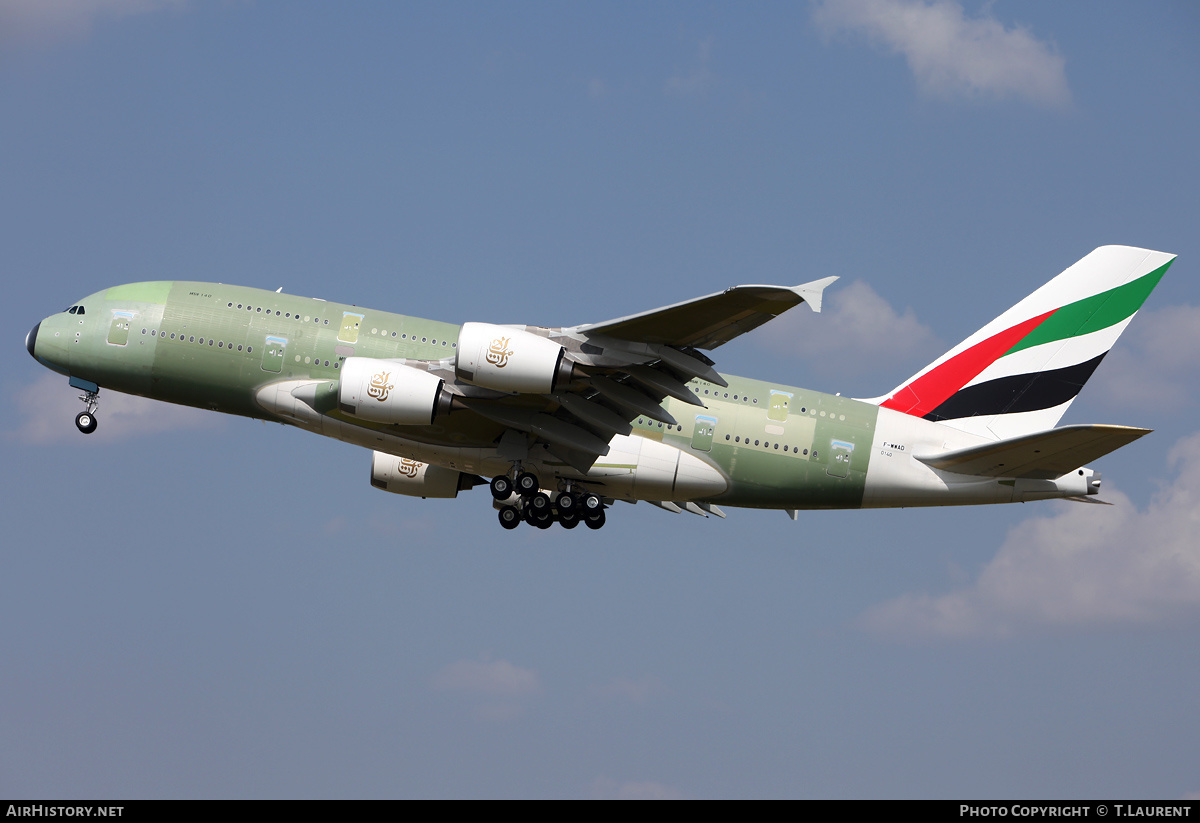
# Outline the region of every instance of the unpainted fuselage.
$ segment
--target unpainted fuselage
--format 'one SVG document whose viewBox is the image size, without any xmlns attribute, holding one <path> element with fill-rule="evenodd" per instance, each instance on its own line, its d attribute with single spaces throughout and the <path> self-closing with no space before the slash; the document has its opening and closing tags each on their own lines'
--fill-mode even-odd
<svg viewBox="0 0 1200 823">
<path fill-rule="evenodd" d="M 344 358 L 353 356 L 381 359 L 439 360 L 454 357 L 459 325 L 257 289 L 209 283 L 161 281 L 116 286 L 78 301 L 79 311 L 46 317 L 31 333 L 29 349 L 40 362 L 81 382 L 159 400 L 250 417 L 276 420 L 371 449 L 487 477 L 505 473 L 511 462 L 501 457 L 495 445 L 505 426 L 467 410 L 454 411 L 426 426 L 374 424 L 298 400 L 292 389 L 321 381 L 335 390 Z M 705 502 L 744 507 L 797 509 L 994 503 L 1084 494 L 1083 476 L 1036 482 L 973 477 L 935 470 L 914 457 L 983 443 L 981 437 L 854 399 L 725 374 L 727 388 L 698 379 L 689 382 L 706 409 L 668 398 L 664 405 L 678 426 L 637 417 L 630 437 L 617 436 L 585 476 L 541 448 L 529 454 L 542 475 L 576 479 L 614 498 Z M 680 451 L 678 475 L 665 480 L 653 470 L 664 449 Z M 540 410 L 548 406 L 544 396 L 521 399 Z"/>
</svg>

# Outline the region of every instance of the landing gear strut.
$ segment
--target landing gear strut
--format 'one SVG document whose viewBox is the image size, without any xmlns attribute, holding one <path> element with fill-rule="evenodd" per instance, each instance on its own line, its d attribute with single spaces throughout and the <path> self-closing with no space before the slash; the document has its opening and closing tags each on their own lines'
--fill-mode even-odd
<svg viewBox="0 0 1200 823">
<path fill-rule="evenodd" d="M 86 410 L 77 415 L 75 422 L 78 429 L 85 434 L 90 434 L 96 430 L 97 424 L 95 413 L 98 406 L 98 393 L 94 391 L 86 391 L 82 394 L 78 398 L 85 403 Z"/>
</svg>

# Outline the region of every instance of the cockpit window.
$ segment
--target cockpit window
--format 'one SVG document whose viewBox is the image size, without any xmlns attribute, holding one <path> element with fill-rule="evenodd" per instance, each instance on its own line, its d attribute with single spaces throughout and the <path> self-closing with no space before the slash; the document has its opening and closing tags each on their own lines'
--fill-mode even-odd
<svg viewBox="0 0 1200 823">
<path fill-rule="evenodd" d="M 68 308 L 70 309 L 64 311 L 73 315 L 77 314 L 82 315 L 85 313 L 84 307 L 81 305 L 75 305 Z"/>
<path fill-rule="evenodd" d="M 83 305 L 79 305 L 78 308 L 77 314 L 80 315 L 84 315 L 85 313 L 85 308 Z"/>
</svg>

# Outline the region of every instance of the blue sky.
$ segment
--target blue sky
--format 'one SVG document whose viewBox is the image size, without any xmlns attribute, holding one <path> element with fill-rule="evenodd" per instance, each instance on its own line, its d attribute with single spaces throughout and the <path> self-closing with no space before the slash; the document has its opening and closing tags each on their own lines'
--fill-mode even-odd
<svg viewBox="0 0 1200 823">
<path fill-rule="evenodd" d="M 4 356 L 3 492 L 8 536 L 0 585 L 0 795 L 56 797 L 505 796 L 522 797 L 1195 797 L 1200 791 L 1200 651 L 1200 514 L 1198 183 L 1200 131 L 1200 14 L 1188 3 L 925 2 L 485 4 L 0 0 L 0 211 L 14 324 Z M 570 325 L 625 315 L 741 283 L 796 283 L 840 274 L 820 316 L 801 309 L 716 352 L 721 371 L 864 397 L 883 393 L 1095 247 L 1112 242 L 1177 252 L 1178 260 L 1064 420 L 1150 426 L 1156 433 L 1098 462 L 1112 507 L 1068 505 L 784 514 L 733 510 L 724 521 L 620 504 L 603 531 L 500 531 L 485 491 L 429 502 L 372 490 L 367 452 L 277 425 L 216 416 L 103 392 L 95 436 L 75 431 L 76 393 L 24 353 L 23 334 L 41 318 L 111 284 L 150 279 L 222 280 L 447 320 Z"/>
</svg>

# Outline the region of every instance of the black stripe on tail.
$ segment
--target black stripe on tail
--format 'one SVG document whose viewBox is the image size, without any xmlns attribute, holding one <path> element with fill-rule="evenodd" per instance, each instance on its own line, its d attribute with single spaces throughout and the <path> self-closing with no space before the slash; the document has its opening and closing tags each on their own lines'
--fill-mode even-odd
<svg viewBox="0 0 1200 823">
<path fill-rule="evenodd" d="M 934 422 L 969 417 L 1037 411 L 1057 406 L 1074 399 L 1105 356 L 1106 352 L 1092 359 L 1079 364 L 1052 370 L 999 378 L 961 389 L 923 417 Z"/>
</svg>

